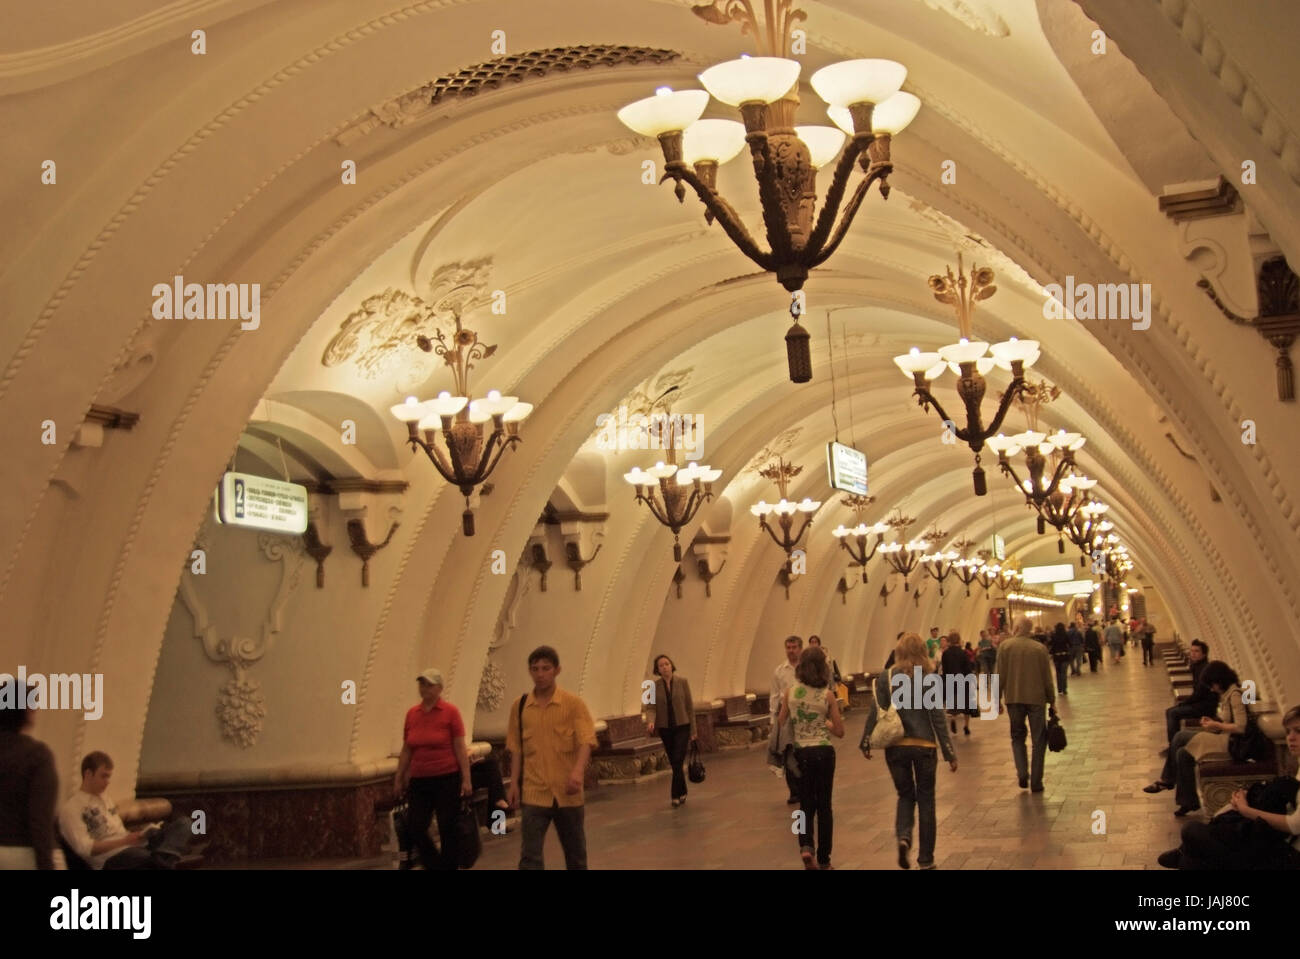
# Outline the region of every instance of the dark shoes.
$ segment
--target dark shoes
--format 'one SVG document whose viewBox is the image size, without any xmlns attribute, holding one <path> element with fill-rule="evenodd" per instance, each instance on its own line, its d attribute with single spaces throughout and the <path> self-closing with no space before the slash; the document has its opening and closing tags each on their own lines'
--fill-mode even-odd
<svg viewBox="0 0 1300 959">
<path fill-rule="evenodd" d="M 1193 812 L 1199 811 L 1200 807 L 1198 806 L 1179 806 L 1175 811 L 1174 815 L 1179 818 L 1182 818 Z"/>
<path fill-rule="evenodd" d="M 1019 787 L 1024 789 L 1029 787 L 1029 783 L 1028 778 L 1019 778 Z"/>
<path fill-rule="evenodd" d="M 905 839 L 899 839 L 897 844 L 898 846 L 898 863 L 901 869 L 910 869 L 909 857 L 910 847 L 910 841 Z"/>
<path fill-rule="evenodd" d="M 792 805 L 799 804 L 800 800 L 798 796 L 791 795 L 787 800 L 787 805 Z"/>
<path fill-rule="evenodd" d="M 1180 869 L 1182 866 L 1182 858 L 1180 849 L 1175 849 L 1163 853 L 1158 857 L 1157 861 L 1160 866 L 1171 869 Z"/>
<path fill-rule="evenodd" d="M 971 734 L 970 731 L 970 727 L 965 725 L 964 730 L 965 735 L 969 736 Z"/>
<path fill-rule="evenodd" d="M 1144 792 L 1154 794 L 1164 790 L 1174 789 L 1174 784 L 1172 784 L 1157 780 L 1143 789 Z"/>
<path fill-rule="evenodd" d="M 1030 791 L 1033 793 L 1040 793 L 1044 792 L 1044 786 L 1042 783 L 1038 783 L 1031 786 Z"/>
<path fill-rule="evenodd" d="M 1159 758 L 1167 758 L 1169 751 L 1168 747 L 1161 750 L 1158 754 Z"/>
</svg>

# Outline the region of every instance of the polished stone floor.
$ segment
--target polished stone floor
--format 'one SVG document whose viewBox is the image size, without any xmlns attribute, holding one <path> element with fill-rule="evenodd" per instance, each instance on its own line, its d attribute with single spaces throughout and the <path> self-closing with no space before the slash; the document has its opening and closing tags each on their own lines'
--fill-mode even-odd
<svg viewBox="0 0 1300 959">
<path fill-rule="evenodd" d="M 972 735 L 956 735 L 959 769 L 955 774 L 942 762 L 938 770 L 936 863 L 940 869 L 1061 868 L 1161 869 L 1154 860 L 1160 852 L 1178 845 L 1180 820 L 1174 819 L 1172 793 L 1145 795 L 1141 788 L 1157 777 L 1164 734 L 1163 711 L 1172 701 L 1164 665 L 1142 667 L 1140 650 L 1131 649 L 1119 665 L 1104 664 L 1097 673 L 1073 677 L 1059 711 L 1070 742 L 1064 753 L 1047 753 L 1044 794 L 1018 789 L 1009 747 L 1008 720 L 971 720 Z M 800 869 L 784 783 L 768 770 L 763 749 L 706 755 L 707 780 L 691 788 L 687 805 L 671 809 L 667 777 L 635 785 L 602 787 L 589 793 L 586 822 L 591 869 Z M 837 869 L 897 869 L 893 824 L 896 796 L 880 755 L 867 762 L 856 748 L 865 720 L 864 709 L 848 713 L 846 739 L 838 742 L 834 789 L 835 833 L 833 863 Z M 518 832 L 487 839 L 477 869 L 515 869 L 519 852 Z M 563 856 L 553 829 L 545 847 L 548 868 L 563 868 Z M 387 861 L 301 864 L 317 868 L 385 868 Z"/>
</svg>

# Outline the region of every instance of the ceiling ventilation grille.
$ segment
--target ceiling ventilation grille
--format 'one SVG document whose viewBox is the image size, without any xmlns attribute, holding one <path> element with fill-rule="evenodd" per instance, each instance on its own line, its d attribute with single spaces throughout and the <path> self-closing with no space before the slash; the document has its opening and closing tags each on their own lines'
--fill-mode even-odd
<svg viewBox="0 0 1300 959">
<path fill-rule="evenodd" d="M 531 51 L 484 62 L 436 79 L 420 90 L 427 94 L 432 105 L 449 98 L 474 96 L 481 92 L 496 89 L 507 83 L 519 83 L 526 79 L 543 77 L 553 73 L 632 64 L 665 64 L 681 57 L 677 51 L 644 47 L 605 45 L 586 45 Z"/>
</svg>

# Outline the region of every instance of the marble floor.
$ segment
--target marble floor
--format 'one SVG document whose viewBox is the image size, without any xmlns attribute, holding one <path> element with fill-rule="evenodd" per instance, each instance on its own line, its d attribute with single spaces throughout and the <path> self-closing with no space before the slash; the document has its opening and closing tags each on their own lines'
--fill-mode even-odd
<svg viewBox="0 0 1300 959">
<path fill-rule="evenodd" d="M 1018 787 L 1010 753 L 1007 719 L 971 721 L 971 736 L 957 734 L 958 772 L 940 763 L 937 786 L 938 868 L 1158 869 L 1156 855 L 1178 844 L 1179 827 L 1171 792 L 1150 796 L 1141 791 L 1158 774 L 1164 735 L 1163 711 L 1172 702 L 1164 665 L 1142 667 L 1140 650 L 1131 649 L 1119 665 L 1104 664 L 1097 673 L 1073 677 L 1059 710 L 1070 743 L 1064 752 L 1047 754 L 1044 793 L 1033 794 Z M 591 869 L 800 869 L 784 783 L 768 770 L 763 749 L 706 755 L 707 781 L 691 786 L 687 805 L 671 809 L 667 776 L 634 785 L 602 787 L 588 794 L 586 826 Z M 880 754 L 867 762 L 856 747 L 865 721 L 864 709 L 848 713 L 846 737 L 836 745 L 834 866 L 839 869 L 897 869 L 893 824 L 896 796 Z M 476 869 L 514 869 L 518 863 L 519 839 L 514 829 L 506 836 L 488 838 Z M 389 860 L 296 864 L 308 868 L 390 868 Z M 546 842 L 548 868 L 563 868 L 562 853 L 553 829 Z M 1104 820 L 1104 833 L 1093 832 Z"/>
</svg>

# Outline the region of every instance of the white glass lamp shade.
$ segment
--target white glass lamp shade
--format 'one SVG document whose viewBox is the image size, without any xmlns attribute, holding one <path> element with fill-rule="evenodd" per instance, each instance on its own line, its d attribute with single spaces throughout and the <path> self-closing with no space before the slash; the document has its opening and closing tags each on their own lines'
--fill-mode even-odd
<svg viewBox="0 0 1300 959">
<path fill-rule="evenodd" d="M 399 420 L 403 422 L 417 422 L 423 418 L 427 412 L 423 403 L 419 402 L 416 397 L 412 396 L 406 398 L 404 403 L 390 407 L 390 412 Z"/>
<path fill-rule="evenodd" d="M 661 134 L 674 131 L 683 131 L 698 120 L 708 105 L 709 95 L 703 90 L 672 91 L 663 87 L 656 95 L 637 101 L 622 108 L 617 114 L 618 119 L 635 132 L 646 136 L 657 137 Z"/>
<path fill-rule="evenodd" d="M 820 507 L 821 503 L 818 501 L 813 501 L 809 498 L 806 497 L 796 505 L 800 512 L 814 512 Z"/>
<path fill-rule="evenodd" d="M 890 528 L 887 523 L 879 522 L 869 527 L 868 532 L 875 535 L 882 535 L 889 531 Z"/>
<path fill-rule="evenodd" d="M 809 149 L 813 169 L 819 169 L 830 163 L 840 151 L 846 138 L 842 131 L 834 127 L 818 125 L 814 126 L 795 126 L 795 132 Z"/>
<path fill-rule="evenodd" d="M 1014 456 L 1019 452 L 1020 447 L 1015 437 L 1008 437 L 1000 432 L 996 437 L 992 437 L 986 440 L 986 444 L 996 452 L 1000 454 L 1004 453 L 1008 456 Z"/>
<path fill-rule="evenodd" d="M 938 351 L 939 355 L 956 371 L 959 364 L 963 362 L 975 362 L 984 357 L 989 347 L 988 342 L 972 341 L 963 338 L 957 343 L 941 347 Z"/>
<path fill-rule="evenodd" d="M 1097 486 L 1097 480 L 1084 476 L 1070 477 L 1068 481 L 1071 489 L 1078 490 L 1087 490 Z"/>
<path fill-rule="evenodd" d="M 840 539 L 850 535 L 852 531 L 841 524 L 832 531 L 832 535 Z"/>
<path fill-rule="evenodd" d="M 720 469 L 712 469 L 706 465 L 698 468 L 697 477 L 706 483 L 711 483 L 717 481 L 721 476 L 723 471 Z"/>
<path fill-rule="evenodd" d="M 743 57 L 712 66 L 699 74 L 699 81 L 713 97 L 726 104 L 736 106 L 749 102 L 771 103 L 783 97 L 797 82 L 802 64 L 793 60 L 771 57 Z"/>
<path fill-rule="evenodd" d="M 928 549 L 930 545 L 928 541 L 921 539 L 907 543 L 907 549 L 911 552 L 919 552 Z"/>
<path fill-rule="evenodd" d="M 469 413 L 469 422 L 473 424 L 482 424 L 488 422 L 491 418 L 491 414 L 486 410 L 481 407 L 477 407 L 471 403 Z"/>
<path fill-rule="evenodd" d="M 761 517 L 767 515 L 772 512 L 774 508 L 773 504 L 769 504 L 762 500 L 750 507 L 750 510 L 753 515 Z"/>
<path fill-rule="evenodd" d="M 1016 443 L 1023 448 L 1034 447 L 1041 445 L 1046 438 L 1046 434 L 1034 431 L 1026 431 L 1013 437 Z"/>
<path fill-rule="evenodd" d="M 426 402 L 424 406 L 427 413 L 434 417 L 441 417 L 454 416 L 464 409 L 469 400 L 465 397 L 453 397 L 446 391 L 441 391 L 435 399 Z"/>
<path fill-rule="evenodd" d="M 864 537 L 870 534 L 870 528 L 863 523 L 860 523 L 851 530 L 851 531 L 855 536 Z"/>
<path fill-rule="evenodd" d="M 894 543 L 884 544 L 879 548 L 879 552 L 886 554 L 890 554 L 898 552 L 903 548 L 901 544 L 896 542 Z"/>
<path fill-rule="evenodd" d="M 686 467 L 682 467 L 676 470 L 676 479 L 679 486 L 688 486 L 693 484 L 699 472 L 699 466 L 695 463 L 690 463 Z"/>
<path fill-rule="evenodd" d="M 503 418 L 506 423 L 518 423 L 523 421 L 530 415 L 534 408 L 532 404 L 522 402 L 518 402 L 505 413 Z"/>
<path fill-rule="evenodd" d="M 859 103 L 881 103 L 898 92 L 907 75 L 906 67 L 894 61 L 882 59 L 856 59 L 833 64 L 817 71 L 810 79 L 810 83 L 819 96 L 830 105 L 846 107 Z"/>
<path fill-rule="evenodd" d="M 1005 370 L 1010 370 L 1013 360 L 1022 360 L 1025 368 L 1030 367 L 1040 357 L 1039 342 L 1030 340 L 1023 341 L 1013 337 L 1007 341 L 993 345 L 990 350 L 998 366 Z"/>
<path fill-rule="evenodd" d="M 683 136 L 683 157 L 688 166 L 707 159 L 721 165 L 736 157 L 746 145 L 744 124 L 735 121 L 719 119 L 704 119 L 695 122 L 685 129 Z"/>
<path fill-rule="evenodd" d="M 783 498 L 774 506 L 774 510 L 780 515 L 791 515 L 796 512 L 798 508 L 798 504 L 788 501 Z"/>
<path fill-rule="evenodd" d="M 943 558 L 950 563 L 953 563 L 960 559 L 960 556 L 956 551 L 950 550 L 943 554 Z"/>
<path fill-rule="evenodd" d="M 629 472 L 624 475 L 624 479 L 630 484 L 638 486 L 643 486 L 650 485 L 654 482 L 654 478 L 648 473 L 638 468 L 634 468 Z"/>
<path fill-rule="evenodd" d="M 679 469 L 674 465 L 660 462 L 646 471 L 646 472 L 655 479 L 668 478 L 673 476 Z"/>
<path fill-rule="evenodd" d="M 944 361 L 940 354 L 931 352 L 921 352 L 918 347 L 914 347 L 906 354 L 894 357 L 894 362 L 906 376 L 912 377 L 914 373 L 922 372 L 927 380 L 933 379 L 942 372 L 945 367 Z"/>
<path fill-rule="evenodd" d="M 919 111 L 922 102 L 917 97 L 910 93 L 899 91 L 875 106 L 872 115 L 873 133 L 897 135 L 911 123 Z"/>
<path fill-rule="evenodd" d="M 1055 448 L 1059 450 L 1069 450 L 1074 451 L 1080 449 L 1086 444 L 1086 440 L 1078 433 L 1071 433 L 1062 429 L 1048 437 L 1048 441 Z"/>
<path fill-rule="evenodd" d="M 520 402 L 517 397 L 509 396 L 504 398 L 497 390 L 490 391 L 485 398 L 472 401 L 470 405 L 471 418 L 480 414 L 488 417 L 505 414 Z"/>
<path fill-rule="evenodd" d="M 920 557 L 920 562 L 928 563 L 937 560 L 941 558 L 940 554 L 931 554 L 927 553 Z"/>
</svg>

